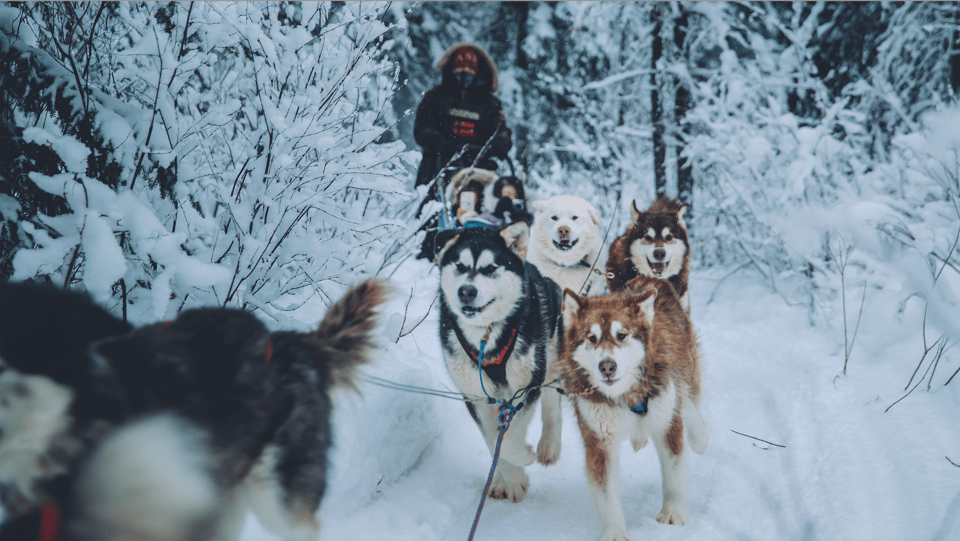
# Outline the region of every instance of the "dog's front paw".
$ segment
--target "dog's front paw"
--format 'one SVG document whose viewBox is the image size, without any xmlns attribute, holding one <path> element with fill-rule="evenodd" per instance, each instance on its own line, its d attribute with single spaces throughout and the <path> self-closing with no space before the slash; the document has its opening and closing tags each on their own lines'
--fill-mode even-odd
<svg viewBox="0 0 960 541">
<path fill-rule="evenodd" d="M 519 503 L 525 496 L 529 487 L 529 478 L 523 470 L 519 470 L 519 475 L 511 475 L 509 479 L 497 472 L 488 494 L 493 499 L 509 500 L 514 503 Z"/>
<path fill-rule="evenodd" d="M 625 530 L 621 529 L 610 529 L 604 531 L 602 535 L 598 539 L 598 541 L 632 541 Z"/>
<path fill-rule="evenodd" d="M 686 522 L 686 511 L 679 506 L 669 504 L 665 501 L 662 509 L 656 520 L 663 524 L 676 525 L 683 526 Z"/>
<path fill-rule="evenodd" d="M 538 444 L 537 455 L 537 461 L 541 464 L 545 466 L 556 464 L 560 457 L 560 452 L 561 446 L 559 438 L 552 437 L 550 438 L 541 438 Z"/>
<path fill-rule="evenodd" d="M 535 455 L 531 446 L 527 444 L 523 444 L 509 449 L 504 449 L 502 452 L 502 458 L 512 464 L 520 467 L 524 467 L 530 465 L 537 459 L 537 455 Z"/>
</svg>

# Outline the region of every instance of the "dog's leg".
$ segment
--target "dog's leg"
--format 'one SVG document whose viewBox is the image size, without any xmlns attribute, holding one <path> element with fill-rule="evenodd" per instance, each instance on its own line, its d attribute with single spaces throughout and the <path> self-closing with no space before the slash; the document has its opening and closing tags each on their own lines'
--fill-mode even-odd
<svg viewBox="0 0 960 541">
<path fill-rule="evenodd" d="M 689 441 L 690 448 L 696 453 L 702 455 L 705 453 L 709 437 L 709 430 L 704 421 L 701 413 L 698 401 L 690 400 L 688 404 L 684 407 L 682 416 L 686 430 L 685 434 Z"/>
<path fill-rule="evenodd" d="M 496 499 L 507 499 L 517 503 L 523 499 L 529 487 L 529 479 L 522 467 L 533 463 L 536 457 L 532 449 L 525 441 L 526 431 L 532 415 L 532 408 L 524 408 L 515 415 L 501 443 L 501 452 L 494 479 L 489 492 L 489 496 Z M 496 405 L 483 404 L 475 406 L 474 411 L 483 436 L 492 455 L 495 451 L 498 434 L 498 409 Z"/>
<path fill-rule="evenodd" d="M 538 444 L 537 457 L 538 462 L 544 465 L 553 465 L 559 460 L 561 447 L 561 426 L 562 422 L 560 398 L 560 393 L 553 389 L 544 389 L 540 398 L 542 410 L 541 414 L 543 423 L 541 437 Z"/>
<path fill-rule="evenodd" d="M 586 466 L 587 476 L 593 503 L 602 531 L 598 541 L 631 541 L 627 534 L 624 516 L 619 495 L 619 442 L 610 434 L 600 435 L 583 420 L 583 415 L 578 408 L 578 421 L 585 446 Z"/>
<path fill-rule="evenodd" d="M 281 536 L 284 541 L 314 541 L 319 536 L 321 525 L 317 517 L 320 492 L 316 489 L 294 490 L 290 487 L 283 487 L 278 470 L 279 450 L 275 447 L 268 447 L 247 478 L 246 486 L 247 498 L 252 510 L 265 529 Z M 291 480 L 297 482 L 309 481 L 314 472 L 306 471 L 302 474 Z"/>
<path fill-rule="evenodd" d="M 687 480 L 687 454 L 685 449 L 683 424 L 680 414 L 675 414 L 669 428 L 663 435 L 659 435 L 653 438 L 660 462 L 663 487 L 663 505 L 656 521 L 666 524 L 682 525 L 686 522 L 687 506 L 686 490 Z"/>
<path fill-rule="evenodd" d="M 532 464 L 536 459 L 532 447 L 526 443 L 526 432 L 532 416 L 533 407 L 525 407 L 516 413 L 501 443 L 500 459 L 505 460 L 517 466 L 522 467 Z M 498 438 L 499 410 L 498 405 L 482 404 L 475 407 L 475 412 L 482 434 L 491 454 L 495 453 L 496 443 Z"/>
</svg>

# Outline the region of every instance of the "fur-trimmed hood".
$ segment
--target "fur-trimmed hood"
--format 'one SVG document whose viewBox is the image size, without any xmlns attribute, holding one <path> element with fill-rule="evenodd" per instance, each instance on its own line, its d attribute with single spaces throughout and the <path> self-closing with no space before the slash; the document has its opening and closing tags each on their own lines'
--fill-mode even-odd
<svg viewBox="0 0 960 541">
<path fill-rule="evenodd" d="M 490 55 L 481 47 L 475 44 L 468 42 L 460 42 L 449 47 L 443 54 L 436 66 L 446 77 L 448 73 L 452 71 L 452 67 L 451 62 L 455 52 L 461 48 L 468 48 L 473 50 L 478 54 L 479 67 L 479 71 L 482 78 L 486 74 L 489 78 L 491 92 L 497 92 L 499 87 L 498 76 L 498 70 L 494 61 Z"/>
</svg>

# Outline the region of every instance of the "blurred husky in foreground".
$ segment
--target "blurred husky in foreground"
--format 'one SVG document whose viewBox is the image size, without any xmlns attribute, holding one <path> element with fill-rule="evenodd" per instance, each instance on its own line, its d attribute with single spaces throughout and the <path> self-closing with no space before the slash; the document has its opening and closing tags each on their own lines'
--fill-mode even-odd
<svg viewBox="0 0 960 541">
<path fill-rule="evenodd" d="M 660 462 L 663 485 L 663 505 L 657 520 L 665 524 L 685 524 L 687 511 L 687 443 L 695 453 L 704 454 L 709 434 L 700 412 L 700 389 L 701 369 L 695 333 L 670 284 L 665 281 L 641 276 L 631 281 L 624 292 L 602 297 L 581 297 L 566 289 L 563 297 L 564 349 L 560 359 L 560 370 L 564 388 L 572 399 L 585 448 L 587 476 L 595 509 L 602 527 L 601 541 L 629 541 L 619 495 L 619 450 L 621 440 L 629 438 L 635 451 L 640 450 L 652 437 Z"/>
<path fill-rule="evenodd" d="M 370 280 L 351 288 L 327 313 L 316 332 L 269 332 L 255 316 L 236 309 L 198 309 L 185 312 L 171 322 L 132 330 L 81 295 L 28 284 L 0 285 L 0 487 L 7 519 L 0 529 L 0 538 L 37 539 L 44 533 L 77 540 L 230 540 L 238 538 L 247 507 L 251 508 L 266 528 L 289 540 L 314 540 L 320 533 L 317 511 L 326 487 L 327 452 L 331 442 L 331 389 L 353 385 L 374 344 L 371 336 L 378 306 L 386 299 L 386 285 Z"/>
<path fill-rule="evenodd" d="M 545 465 L 554 464 L 559 459 L 561 428 L 560 397 L 555 388 L 541 390 L 538 386 L 556 379 L 556 363 L 560 334 L 559 321 L 560 291 L 554 282 L 543 277 L 534 266 L 524 262 L 529 232 L 527 223 L 518 222 L 502 230 L 489 226 L 443 231 L 439 237 L 444 247 L 440 257 L 440 339 L 448 371 L 461 392 L 468 396 L 483 397 L 485 392 L 494 398 L 508 400 L 521 390 L 529 388 L 524 407 L 518 411 L 503 439 L 500 458 L 489 494 L 493 498 L 521 501 L 529 488 L 529 479 L 523 468 L 536 460 Z M 479 427 L 492 454 L 498 435 L 498 405 L 484 402 L 467 402 L 467 408 Z M 543 428 L 536 455 L 526 441 L 526 431 L 539 397 L 542 404 Z M 484 336 L 489 338 L 483 357 L 477 358 Z"/>
</svg>

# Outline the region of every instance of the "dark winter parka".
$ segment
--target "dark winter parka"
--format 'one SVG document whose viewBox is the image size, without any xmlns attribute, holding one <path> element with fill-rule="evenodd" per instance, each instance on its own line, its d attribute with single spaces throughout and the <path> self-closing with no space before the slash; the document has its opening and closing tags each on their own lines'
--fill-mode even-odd
<svg viewBox="0 0 960 541">
<path fill-rule="evenodd" d="M 489 54 L 479 46 L 469 43 L 459 43 L 448 48 L 436 66 L 442 73 L 442 82 L 425 93 L 418 107 L 414 127 L 414 138 L 423 149 L 423 160 L 418 174 L 417 185 L 428 183 L 437 172 L 437 157 L 439 153 L 440 164 L 446 164 L 465 144 L 476 145 L 461 157 L 456 165 L 463 167 L 468 166 L 476 160 L 478 149 L 494 136 L 486 152 L 477 163 L 478 168 L 496 170 L 496 164 L 490 157 L 505 158 L 512 145 L 511 139 L 512 133 L 505 123 L 501 102 L 492 93 L 498 90 L 498 75 L 496 66 Z M 472 84 L 466 89 L 459 88 L 453 76 L 453 55 L 460 48 L 468 48 L 476 51 L 478 58 L 478 72 Z"/>
</svg>

